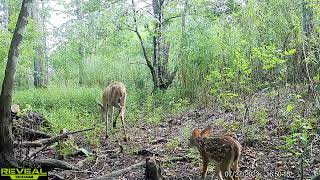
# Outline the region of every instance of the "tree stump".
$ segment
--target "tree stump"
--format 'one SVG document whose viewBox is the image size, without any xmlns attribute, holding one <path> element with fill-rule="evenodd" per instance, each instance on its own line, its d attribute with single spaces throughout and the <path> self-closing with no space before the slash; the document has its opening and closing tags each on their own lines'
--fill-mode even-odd
<svg viewBox="0 0 320 180">
<path fill-rule="evenodd" d="M 149 158 L 147 158 L 146 161 L 145 176 L 145 180 L 160 180 L 161 178 L 161 171 L 160 162 L 153 157 Z"/>
</svg>

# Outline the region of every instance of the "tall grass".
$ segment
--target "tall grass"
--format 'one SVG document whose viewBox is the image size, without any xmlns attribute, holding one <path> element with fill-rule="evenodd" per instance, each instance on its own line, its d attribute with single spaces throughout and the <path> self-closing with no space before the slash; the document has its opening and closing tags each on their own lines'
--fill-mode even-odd
<svg viewBox="0 0 320 180">
<path fill-rule="evenodd" d="M 62 129 L 66 127 L 69 131 L 91 127 L 96 127 L 100 132 L 104 126 L 104 124 L 101 119 L 101 111 L 96 102 L 100 102 L 103 88 L 97 87 L 62 87 L 52 86 L 45 89 L 37 89 L 19 90 L 14 93 L 14 103 L 19 104 L 23 112 L 33 111 L 41 114 L 51 123 L 53 132 L 58 132 Z M 179 112 L 188 105 L 188 102 L 178 98 L 178 93 L 173 89 L 166 92 L 160 92 L 153 95 L 146 91 L 142 90 L 132 90 L 129 89 L 127 98 L 126 111 L 126 120 L 129 124 L 138 122 L 145 123 L 160 123 L 168 113 L 175 113 Z"/>
</svg>

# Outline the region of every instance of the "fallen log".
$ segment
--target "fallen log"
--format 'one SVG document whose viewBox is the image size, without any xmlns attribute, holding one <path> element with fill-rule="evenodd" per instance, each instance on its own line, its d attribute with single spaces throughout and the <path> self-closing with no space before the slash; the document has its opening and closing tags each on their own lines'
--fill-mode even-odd
<svg viewBox="0 0 320 180">
<path fill-rule="evenodd" d="M 109 179 L 115 177 L 117 177 L 128 172 L 133 170 L 134 169 L 140 168 L 142 167 L 146 167 L 146 162 L 141 162 L 132 165 L 126 168 L 118 170 L 102 176 L 96 177 L 89 179 L 90 180 L 102 180 Z M 185 161 L 189 159 L 186 157 L 174 157 L 167 159 L 161 161 L 163 162 L 170 162 Z"/>
<path fill-rule="evenodd" d="M 24 136 L 28 138 L 32 138 L 34 140 L 41 138 L 51 138 L 51 135 L 48 134 L 44 132 L 40 131 L 25 127 L 15 124 L 17 125 L 14 125 L 15 128 L 23 130 L 22 131 Z"/>
<path fill-rule="evenodd" d="M 19 143 L 21 142 L 14 142 L 14 147 L 33 147 L 31 148 L 39 147 L 47 145 L 50 145 L 58 141 L 68 137 L 69 135 L 78 133 L 86 131 L 92 130 L 95 128 L 89 128 L 85 129 L 71 132 L 65 132 L 61 134 L 51 138 L 43 139 L 35 141 L 26 141 Z"/>
<path fill-rule="evenodd" d="M 76 168 L 67 162 L 55 159 L 38 159 L 40 160 L 27 161 L 23 161 L 21 162 L 21 166 L 25 167 L 38 168 L 36 167 L 42 168 L 46 170 L 51 170 L 57 168 L 67 170 L 78 169 Z"/>
<path fill-rule="evenodd" d="M 38 141 L 33 141 L 17 142 L 15 140 L 14 145 L 15 148 L 20 147 L 26 147 L 28 148 L 33 147 L 31 148 L 41 147 L 43 146 L 42 142 Z"/>
</svg>

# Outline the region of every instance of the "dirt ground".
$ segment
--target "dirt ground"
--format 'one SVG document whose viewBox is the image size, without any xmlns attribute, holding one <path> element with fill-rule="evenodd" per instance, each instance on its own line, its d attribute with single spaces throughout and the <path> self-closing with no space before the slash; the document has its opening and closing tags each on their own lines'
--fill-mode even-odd
<svg viewBox="0 0 320 180">
<path fill-rule="evenodd" d="M 207 112 L 202 110 L 188 112 L 178 117 L 173 117 L 168 121 L 172 124 L 166 123 L 158 125 L 152 125 L 138 124 L 134 127 L 130 127 L 130 141 L 126 143 L 122 141 L 121 137 L 117 139 L 112 139 L 107 146 L 103 146 L 100 152 L 97 152 L 99 157 L 92 166 L 87 166 L 91 173 L 63 171 L 53 171 L 67 179 L 85 179 L 104 175 L 127 167 L 136 163 L 145 161 L 146 157 L 151 153 L 160 159 L 166 159 L 172 157 L 187 157 L 181 162 L 165 163 L 161 165 L 162 169 L 162 174 L 165 179 L 200 179 L 201 165 L 201 160 L 198 153 L 196 158 L 188 157 L 188 142 L 184 134 L 184 128 L 188 130 L 188 127 L 204 127 L 225 115 L 222 113 Z M 240 132 L 237 135 L 243 147 L 240 166 L 243 173 L 243 179 L 300 179 L 300 159 L 287 156 L 287 151 L 275 148 L 282 144 L 282 140 L 274 135 L 270 135 L 269 139 L 258 142 L 254 142 L 246 141 L 244 136 Z M 315 172 L 319 171 L 320 163 L 319 159 L 320 151 L 320 140 L 314 143 L 312 155 L 308 155 L 305 159 L 304 168 L 304 176 L 310 178 Z M 144 168 L 139 168 L 128 172 L 114 179 L 144 179 Z M 210 164 L 208 174 L 208 179 L 217 179 L 214 170 L 214 164 Z M 76 165 L 83 159 L 75 158 L 77 159 L 69 159 L 69 161 Z M 222 131 L 222 129 L 216 129 L 212 131 L 217 133 Z M 146 150 L 145 156 L 143 154 L 141 150 Z M 123 148 L 123 152 L 116 150 Z M 105 141 L 102 135 L 101 141 Z M 177 141 L 177 145 L 173 144 Z"/>
<path fill-rule="evenodd" d="M 200 179 L 200 175 L 202 164 L 200 156 L 196 149 L 190 149 L 188 143 L 188 139 L 194 127 L 198 127 L 203 128 L 209 125 L 213 128 L 211 134 L 217 134 L 231 131 L 235 132 L 243 148 L 240 165 L 240 170 L 243 174 L 241 179 L 248 180 L 269 180 L 273 179 L 286 180 L 291 180 L 300 179 L 301 175 L 301 162 L 303 161 L 304 179 L 310 179 L 312 176 L 320 171 L 320 138 L 313 138 L 312 144 L 309 145 L 303 159 L 298 156 L 290 155 L 288 150 L 282 149 L 278 147 L 285 144 L 283 137 L 287 131 L 272 121 L 277 121 L 270 116 L 268 119 L 270 121 L 265 129 L 260 131 L 255 132 L 258 138 L 249 138 L 246 133 L 236 127 L 230 130 L 232 122 L 243 124 L 243 113 L 215 109 L 205 110 L 200 108 L 175 115 L 169 116 L 159 124 L 146 124 L 142 122 L 128 123 L 128 129 L 130 138 L 129 142 L 123 142 L 120 127 L 110 137 L 109 141 L 106 143 L 103 131 L 100 139 L 102 146 L 98 148 L 88 145 L 81 134 L 73 136 L 79 147 L 83 147 L 93 154 L 91 158 L 79 157 L 66 157 L 64 160 L 81 169 L 77 170 L 53 170 L 48 174 L 55 174 L 68 179 L 87 179 L 104 175 L 128 167 L 137 163 L 144 162 L 147 157 L 154 156 L 161 161 L 175 157 L 184 157 L 183 160 L 172 162 L 165 162 L 161 164 L 162 173 L 163 179 Z M 144 179 L 144 167 L 131 170 L 113 179 Z M 210 163 L 207 179 L 218 179 L 214 172 L 214 164 Z M 273 102 L 265 99 L 264 103 L 252 101 L 252 106 L 260 106 L 271 107 Z M 53 158 L 56 154 L 50 149 L 43 152 L 40 157 Z M 224 121 L 229 123 L 229 127 L 225 127 L 217 121 Z M 298 145 L 296 148 L 301 149 Z"/>
</svg>

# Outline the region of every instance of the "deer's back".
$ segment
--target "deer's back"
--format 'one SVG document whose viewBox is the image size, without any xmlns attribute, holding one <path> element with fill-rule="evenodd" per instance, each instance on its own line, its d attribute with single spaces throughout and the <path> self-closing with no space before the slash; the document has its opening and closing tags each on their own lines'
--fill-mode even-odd
<svg viewBox="0 0 320 180">
<path fill-rule="evenodd" d="M 106 87 L 103 94 L 103 102 L 105 102 L 105 104 L 111 105 L 117 107 L 120 102 L 121 107 L 122 106 L 123 106 L 125 102 L 126 94 L 126 90 L 125 85 L 121 82 L 115 82 Z"/>
<path fill-rule="evenodd" d="M 213 160 L 217 162 L 220 162 L 224 160 L 225 159 L 230 157 L 232 153 L 232 145 L 229 141 L 222 137 L 210 137 L 206 138 L 201 138 L 197 139 L 197 147 L 199 150 L 201 154 L 205 154 L 208 158 Z"/>
</svg>

